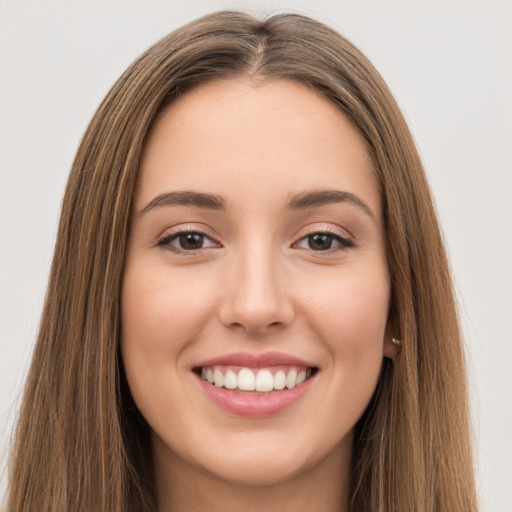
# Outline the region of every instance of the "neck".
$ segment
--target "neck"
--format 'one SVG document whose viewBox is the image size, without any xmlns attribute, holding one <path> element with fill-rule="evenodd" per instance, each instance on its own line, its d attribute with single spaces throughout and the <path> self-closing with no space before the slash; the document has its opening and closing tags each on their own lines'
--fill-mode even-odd
<svg viewBox="0 0 512 512">
<path fill-rule="evenodd" d="M 261 485 L 248 482 L 237 482 L 227 481 L 201 468 L 190 465 L 168 449 L 154 447 L 156 488 L 158 512 L 185 512 L 204 510 L 211 512 L 233 512 L 241 510 L 248 512 L 295 510 L 293 512 L 347 512 L 349 508 L 349 487 L 351 444 L 351 439 L 345 439 L 322 460 L 311 466 L 303 469 L 292 476 L 274 483 Z M 155 444 L 163 441 L 154 439 Z"/>
</svg>

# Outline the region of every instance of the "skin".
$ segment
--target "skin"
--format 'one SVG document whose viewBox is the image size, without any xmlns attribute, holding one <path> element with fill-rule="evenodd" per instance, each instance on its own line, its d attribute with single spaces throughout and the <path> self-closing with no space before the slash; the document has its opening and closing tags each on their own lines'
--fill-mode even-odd
<svg viewBox="0 0 512 512">
<path fill-rule="evenodd" d="M 363 138 L 334 105 L 304 86 L 284 79 L 257 83 L 242 79 L 216 81 L 191 90 L 164 110 L 153 127 L 142 160 L 125 267 L 122 300 L 122 354 L 128 382 L 136 404 L 152 429 L 159 511 L 201 510 L 218 511 L 244 510 L 347 511 L 352 434 L 375 389 L 384 356 L 394 356 L 387 319 L 390 287 L 379 193 Z M 192 367 L 203 360 L 235 352 L 261 353 L 276 351 L 310 361 L 319 369 L 304 396 L 293 406 L 274 416 L 252 419 L 229 414 L 215 405 L 202 389 Z M 142 211 L 159 194 L 186 190 L 223 196 L 226 212 L 187 205 L 162 205 Z M 353 193 L 370 211 L 349 200 L 302 209 L 287 209 L 290 196 L 322 188 Z M 180 228 L 207 233 L 199 249 L 186 252 L 174 234 Z M 347 248 L 334 237 L 326 239 L 330 248 L 312 248 L 308 235 L 327 232 L 351 241 Z"/>
</svg>

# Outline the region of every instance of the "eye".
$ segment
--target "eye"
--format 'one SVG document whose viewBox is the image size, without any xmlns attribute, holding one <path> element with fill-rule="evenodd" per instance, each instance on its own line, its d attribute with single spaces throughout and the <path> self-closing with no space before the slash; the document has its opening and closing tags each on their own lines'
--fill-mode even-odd
<svg viewBox="0 0 512 512">
<path fill-rule="evenodd" d="M 195 230 L 181 230 L 183 231 L 174 232 L 166 235 L 158 241 L 157 245 L 176 252 L 192 252 L 211 247 L 219 247 L 219 245 L 203 232 Z"/>
<path fill-rule="evenodd" d="M 350 240 L 337 234 L 326 232 L 316 232 L 308 235 L 299 240 L 296 244 L 296 247 L 319 252 L 323 252 L 335 250 L 343 250 L 354 246 L 354 243 Z"/>
</svg>

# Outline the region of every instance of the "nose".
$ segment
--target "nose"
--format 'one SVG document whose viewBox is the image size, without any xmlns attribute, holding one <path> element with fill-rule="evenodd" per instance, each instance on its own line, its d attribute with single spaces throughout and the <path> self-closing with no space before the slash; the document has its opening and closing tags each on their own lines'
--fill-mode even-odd
<svg viewBox="0 0 512 512">
<path fill-rule="evenodd" d="M 252 251 L 248 250 L 236 256 L 229 266 L 228 277 L 224 283 L 223 297 L 219 310 L 219 317 L 222 324 L 228 328 L 242 330 L 253 336 L 279 331 L 289 325 L 294 317 L 293 301 L 286 282 L 286 278 L 279 264 L 279 258 L 272 255 L 271 251 Z"/>
</svg>

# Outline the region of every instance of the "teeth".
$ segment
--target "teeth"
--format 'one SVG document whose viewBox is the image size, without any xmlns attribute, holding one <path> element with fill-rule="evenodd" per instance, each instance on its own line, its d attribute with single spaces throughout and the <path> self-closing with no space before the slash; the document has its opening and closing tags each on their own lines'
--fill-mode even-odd
<svg viewBox="0 0 512 512">
<path fill-rule="evenodd" d="M 296 385 L 297 376 L 297 372 L 295 369 L 291 369 L 286 378 L 286 387 L 289 389 L 293 389 Z"/>
<path fill-rule="evenodd" d="M 236 374 L 236 373 L 231 370 L 227 370 L 224 376 L 224 387 L 228 389 L 234 389 L 238 387 L 238 378 Z"/>
<path fill-rule="evenodd" d="M 255 385 L 255 390 L 262 392 L 269 391 L 273 390 L 274 386 L 274 378 L 269 370 L 261 370 L 257 373 Z"/>
<path fill-rule="evenodd" d="M 286 384 L 286 376 L 284 372 L 285 371 L 279 370 L 274 376 L 274 389 L 279 390 L 285 389 L 284 388 Z"/>
<path fill-rule="evenodd" d="M 306 369 L 304 368 L 291 367 L 286 375 L 284 370 L 280 369 L 274 374 L 267 368 L 257 370 L 244 367 L 238 370 L 238 375 L 234 369 L 219 366 L 215 366 L 208 368 L 202 368 L 201 375 L 202 379 L 218 387 L 223 387 L 230 390 L 237 389 L 244 391 L 269 392 L 275 390 L 292 389 L 302 383 L 311 376 L 311 368 Z"/>
<path fill-rule="evenodd" d="M 215 368 L 214 371 L 214 382 L 216 387 L 223 387 L 224 385 L 224 376 L 221 371 L 217 368 Z"/>
<path fill-rule="evenodd" d="M 242 368 L 238 375 L 238 389 L 246 391 L 255 391 L 255 377 L 253 372 L 247 368 Z"/>
</svg>

